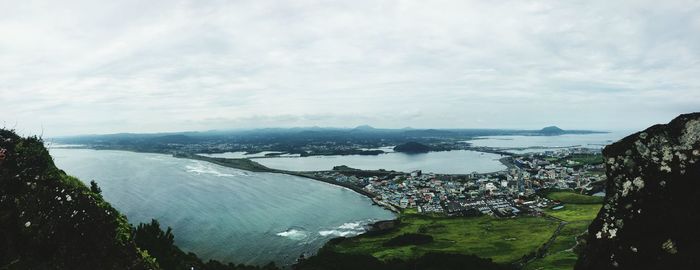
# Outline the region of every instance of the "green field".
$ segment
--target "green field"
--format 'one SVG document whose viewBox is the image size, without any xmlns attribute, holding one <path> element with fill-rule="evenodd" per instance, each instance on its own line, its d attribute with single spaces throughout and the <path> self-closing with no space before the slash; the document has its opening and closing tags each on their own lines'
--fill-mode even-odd
<svg viewBox="0 0 700 270">
<path fill-rule="evenodd" d="M 524 269 L 529 270 L 571 270 L 575 264 L 577 259 L 577 255 L 573 251 L 567 250 L 548 255 L 544 258 L 540 258 L 528 264 Z"/>
<path fill-rule="evenodd" d="M 486 258 L 490 258 L 499 263 L 508 263 L 518 260 L 523 256 L 534 251 L 549 239 L 559 223 L 549 219 L 538 217 L 524 217 L 505 219 L 494 218 L 489 216 L 464 218 L 429 217 L 413 214 L 404 214 L 401 218 L 401 224 L 398 229 L 382 235 L 370 236 L 364 235 L 346 240 L 332 247 L 336 251 L 344 253 L 369 254 L 381 260 L 414 258 L 429 252 L 443 252 L 448 253 L 471 254 Z M 382 244 L 395 237 L 406 233 L 420 233 L 429 235 L 434 238 L 434 242 L 423 245 L 414 245 L 395 247 L 386 247 Z"/>
<path fill-rule="evenodd" d="M 565 204 L 563 209 L 556 210 L 548 209 L 545 210 L 545 213 L 568 222 L 585 221 L 589 221 L 593 220 L 600 209 L 602 205 L 598 204 Z"/>
<path fill-rule="evenodd" d="M 546 195 L 551 199 L 558 198 L 558 200 L 565 202 L 583 202 L 588 204 L 577 204 L 569 203 L 564 205 L 564 208 L 558 210 L 546 209 L 544 213 L 563 220 L 567 222 L 556 239 L 549 248 L 545 257 L 536 259 L 527 265 L 525 269 L 530 270 L 549 269 L 564 270 L 572 269 L 577 259 L 576 254 L 571 250 L 576 244 L 576 237 L 580 235 L 586 231 L 589 224 L 594 219 L 601 208 L 602 204 L 589 202 L 598 200 L 602 202 L 602 198 L 583 195 L 567 192 L 552 192 Z"/>
<path fill-rule="evenodd" d="M 549 192 L 544 195 L 549 199 L 561 201 L 561 202 L 569 204 L 601 204 L 603 201 L 603 197 L 589 196 L 566 191 L 552 191 L 554 192 Z"/>
<path fill-rule="evenodd" d="M 558 210 L 546 209 L 545 212 L 550 215 L 566 221 L 567 223 L 564 227 L 559 235 L 550 248 L 549 252 L 550 254 L 570 249 L 576 244 L 576 237 L 586 231 L 589 224 L 595 218 L 601 207 L 601 204 L 588 204 L 584 205 L 568 204 L 562 209 Z"/>
<path fill-rule="evenodd" d="M 452 218 L 446 217 L 421 215 L 412 210 L 407 210 L 400 215 L 401 224 L 392 231 L 377 235 L 362 235 L 334 243 L 328 247 L 337 252 L 355 254 L 367 254 L 382 260 L 417 258 L 428 252 L 436 252 L 470 254 L 485 258 L 491 258 L 494 262 L 507 264 L 515 262 L 543 246 L 550 238 L 559 224 L 555 219 L 540 217 L 495 218 L 489 216 Z M 602 198 L 594 197 L 563 191 L 556 191 L 545 194 L 548 198 L 567 202 L 561 210 L 544 209 L 547 215 L 563 220 L 567 223 L 542 258 L 537 258 L 526 265 L 524 269 L 572 269 L 578 256 L 571 250 L 576 244 L 576 237 L 585 231 L 600 209 Z M 432 236 L 433 242 L 421 245 L 385 246 L 386 242 L 393 238 L 408 233 L 418 233 Z"/>
</svg>

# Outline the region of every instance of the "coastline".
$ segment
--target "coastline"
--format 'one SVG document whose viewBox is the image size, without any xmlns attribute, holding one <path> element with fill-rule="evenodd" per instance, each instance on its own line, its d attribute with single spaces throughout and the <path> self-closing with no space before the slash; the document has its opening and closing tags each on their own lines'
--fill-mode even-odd
<svg viewBox="0 0 700 270">
<path fill-rule="evenodd" d="M 267 167 L 250 159 L 242 158 L 244 159 L 218 158 L 210 157 L 187 153 L 180 153 L 178 154 L 173 154 L 173 157 L 197 160 L 208 162 L 222 166 L 237 169 L 255 172 L 263 172 L 284 174 L 306 178 L 334 185 L 346 188 L 351 190 L 370 199 L 374 204 L 392 212 L 396 214 L 401 214 L 401 210 L 395 206 L 391 204 L 377 199 L 376 195 L 352 184 L 339 182 L 332 180 L 308 174 L 311 172 L 300 172 L 276 169 Z M 516 167 L 512 160 L 512 156 L 508 155 L 501 158 L 499 160 L 503 165 L 507 167 L 506 170 Z M 359 170 L 363 172 L 371 172 L 364 170 Z"/>
<path fill-rule="evenodd" d="M 339 182 L 329 179 L 318 177 L 311 174 L 317 172 L 328 172 L 326 171 L 293 171 L 269 168 L 249 158 L 226 158 L 210 157 L 189 153 L 170 153 L 170 155 L 176 158 L 182 158 L 203 161 L 230 168 L 253 172 L 280 173 L 314 180 L 349 189 L 370 199 L 372 203 L 396 214 L 401 214 L 401 210 L 395 206 L 386 202 L 377 199 L 376 195 L 352 184 Z M 484 149 L 467 149 L 472 151 L 499 154 L 503 156 L 498 160 L 506 167 L 505 171 L 516 166 L 512 161 L 512 153 L 507 154 L 487 151 L 481 151 Z M 168 154 L 168 153 L 145 151 L 136 151 L 128 149 L 104 149 L 84 147 L 70 147 L 74 149 L 111 150 L 141 153 Z M 404 172 L 390 171 L 378 170 L 380 171 L 370 170 L 364 170 L 352 169 L 355 173 L 360 172 L 374 175 L 379 174 L 383 174 L 406 173 Z M 439 175 L 449 175 L 462 176 L 467 174 L 436 174 Z M 481 174 L 487 174 L 504 170 L 492 171 L 494 172 L 478 173 Z M 333 171 L 337 173 L 343 171 Z"/>
<path fill-rule="evenodd" d="M 275 169 L 270 168 L 249 159 L 238 159 L 216 158 L 209 157 L 193 154 L 173 154 L 173 157 L 178 158 L 183 158 L 203 161 L 226 167 L 243 170 L 254 172 L 262 172 L 286 174 L 289 175 L 306 178 L 334 185 L 346 188 L 351 190 L 370 199 L 374 204 L 390 211 L 396 214 L 400 214 L 400 210 L 390 204 L 377 200 L 376 195 L 361 188 L 353 185 L 310 175 L 304 172 L 299 172 Z"/>
<path fill-rule="evenodd" d="M 367 197 L 371 200 L 373 205 L 379 206 L 395 214 L 394 219 L 380 220 L 376 221 L 367 225 L 364 232 L 359 235 L 387 230 L 397 227 L 402 213 L 400 209 L 386 202 L 377 199 L 376 195 L 362 189 L 353 185 L 330 180 L 305 174 L 302 172 L 296 172 L 283 170 L 273 169 L 265 166 L 249 159 L 236 159 L 214 158 L 192 154 L 172 154 L 176 158 L 183 158 L 203 161 L 208 162 L 222 166 L 231 168 L 256 172 L 278 173 L 301 177 L 323 182 L 342 187 L 347 188 L 359 194 Z M 325 247 L 336 239 L 345 237 L 335 237 L 326 242 L 321 248 Z M 241 164 L 246 165 L 241 167 Z M 237 162 L 230 162 L 232 161 L 239 161 Z M 319 252 L 317 250 L 313 252 Z"/>
<path fill-rule="evenodd" d="M 505 170 L 509 170 L 513 168 L 517 168 L 513 161 L 513 157 L 511 156 L 507 156 L 500 158 L 499 161 L 500 162 L 508 168 Z"/>
</svg>

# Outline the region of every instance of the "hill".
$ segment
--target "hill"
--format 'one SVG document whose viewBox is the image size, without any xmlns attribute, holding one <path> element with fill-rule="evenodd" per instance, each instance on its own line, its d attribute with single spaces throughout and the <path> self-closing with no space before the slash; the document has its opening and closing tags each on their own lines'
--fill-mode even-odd
<svg viewBox="0 0 700 270">
<path fill-rule="evenodd" d="M 352 130 L 361 130 L 370 131 L 375 130 L 375 128 L 369 125 L 361 125 L 356 127 Z"/>
<path fill-rule="evenodd" d="M 564 134 L 567 132 L 563 130 L 556 126 L 549 126 L 540 130 L 539 133 L 546 135 L 559 135 Z"/>
<path fill-rule="evenodd" d="M 420 143 L 414 142 L 409 142 L 402 144 L 398 145 L 393 148 L 395 152 L 414 153 L 426 153 L 430 151 L 432 149 L 428 146 Z"/>
</svg>

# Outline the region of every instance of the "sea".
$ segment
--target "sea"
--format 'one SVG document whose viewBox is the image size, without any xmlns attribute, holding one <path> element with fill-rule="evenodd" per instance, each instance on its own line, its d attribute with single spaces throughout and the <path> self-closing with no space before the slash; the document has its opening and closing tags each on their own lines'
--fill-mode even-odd
<svg viewBox="0 0 700 270">
<path fill-rule="evenodd" d="M 130 223 L 137 224 L 157 219 L 163 227 L 172 226 L 176 244 L 187 252 L 194 252 L 204 259 L 215 259 L 227 262 L 261 265 L 273 261 L 279 266 L 292 264 L 301 254 L 309 255 L 314 253 L 331 238 L 356 235 L 364 232 L 368 224 L 381 220 L 394 219 L 393 213 L 373 204 L 369 198 L 345 188 L 305 178 L 282 174 L 249 172 L 195 160 L 175 158 L 168 155 L 106 150 L 69 149 L 49 148 L 56 165 L 61 169 L 87 183 L 93 179 L 98 183 L 106 200 L 127 217 Z"/>
<path fill-rule="evenodd" d="M 313 254 L 331 238 L 357 235 L 365 232 L 367 225 L 377 221 L 395 218 L 395 214 L 373 204 L 370 199 L 345 188 L 305 178 L 283 174 L 250 172 L 221 166 L 202 161 L 175 158 L 170 155 L 121 151 L 66 148 L 49 143 L 48 147 L 58 167 L 87 183 L 94 179 L 101 188 L 105 199 L 126 216 L 133 225 L 157 219 L 163 227 L 172 227 L 176 244 L 187 252 L 194 252 L 204 259 L 214 259 L 227 262 L 261 265 L 273 261 L 279 266 L 289 266 L 300 256 Z M 248 157 L 268 167 L 295 171 L 330 170 L 333 166 L 344 165 L 360 169 L 383 169 L 409 172 L 417 169 L 426 172 L 458 174 L 476 172 L 483 173 L 501 170 L 507 168 L 498 161 L 501 155 L 463 150 L 412 154 L 396 153 L 385 147 L 388 153 L 375 156 L 317 156 L 307 157 L 287 156 L 263 158 L 267 152 L 249 155 L 239 152 L 215 154 L 209 156 L 236 158 Z M 572 147 L 599 149 L 631 133 L 626 131 L 597 134 L 550 136 L 489 136 L 468 141 L 477 146 L 498 147 L 516 153 L 544 151 Z"/>
</svg>

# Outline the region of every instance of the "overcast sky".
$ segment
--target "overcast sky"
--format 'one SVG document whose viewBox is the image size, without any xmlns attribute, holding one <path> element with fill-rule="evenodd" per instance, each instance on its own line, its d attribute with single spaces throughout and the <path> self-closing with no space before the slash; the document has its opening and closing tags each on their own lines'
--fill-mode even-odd
<svg viewBox="0 0 700 270">
<path fill-rule="evenodd" d="M 327 1 L 8 1 L 0 0 L 0 126 L 14 128 L 26 135 L 43 131 L 45 136 L 125 132 L 146 132 L 268 127 L 314 126 L 350 127 L 363 124 L 391 128 L 540 128 L 549 124 L 568 129 L 640 129 L 655 123 L 666 122 L 680 113 L 700 111 L 700 1 L 381 1 L 375 0 Z"/>
</svg>

